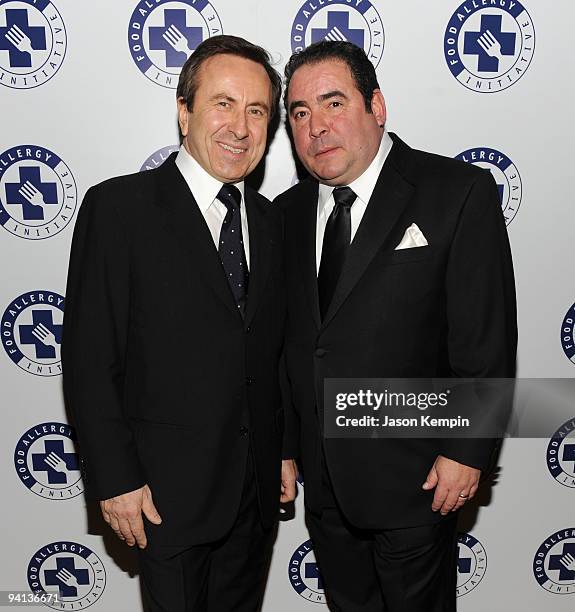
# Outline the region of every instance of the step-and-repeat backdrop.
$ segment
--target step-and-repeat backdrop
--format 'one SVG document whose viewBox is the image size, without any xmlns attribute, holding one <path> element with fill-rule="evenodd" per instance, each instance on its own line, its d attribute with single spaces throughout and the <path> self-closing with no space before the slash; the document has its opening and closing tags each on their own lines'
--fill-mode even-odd
<svg viewBox="0 0 575 612">
<path fill-rule="evenodd" d="M 575 6 L 568 0 L 435 0 L 101 0 L 0 0 L 0 285 L 1 380 L 0 477 L 2 516 L 0 591 L 48 589 L 60 593 L 59 610 L 138 610 L 141 605 L 134 552 L 119 542 L 101 521 L 97 508 L 85 503 L 74 430 L 68 423 L 62 400 L 60 349 L 69 245 L 78 208 L 88 187 L 111 176 L 147 170 L 159 165 L 178 144 L 175 97 L 178 73 L 188 54 L 205 38 L 221 33 L 238 34 L 269 49 L 280 71 L 291 53 L 321 39 L 347 39 L 363 47 L 376 67 L 389 110 L 388 126 L 413 147 L 429 150 L 490 169 L 497 180 L 515 261 L 520 327 L 519 376 L 569 378 L 575 374 L 575 322 L 573 162 L 573 29 Z M 548 439 L 508 440 L 490 482 L 461 516 L 458 573 L 459 609 L 470 612 L 483 610 L 566 611 L 575 607 L 575 419 L 554 424 L 557 433 Z M 326 609 L 321 577 L 303 520 L 305 483 L 301 483 L 294 514 L 280 524 L 264 606 L 266 612 L 316 611 Z M 271 199 L 297 181 L 288 138 L 282 124 L 273 139 L 262 176 L 261 191 Z M 178 51 L 164 34 L 168 27 L 187 43 Z M 202 466 L 173 465 L 183 473 Z M 173 339 L 166 338 L 166 359 Z"/>
</svg>

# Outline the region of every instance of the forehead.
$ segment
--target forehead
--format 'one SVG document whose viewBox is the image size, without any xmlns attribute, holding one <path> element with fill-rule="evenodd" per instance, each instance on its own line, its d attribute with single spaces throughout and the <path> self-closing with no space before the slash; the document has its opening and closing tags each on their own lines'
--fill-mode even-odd
<svg viewBox="0 0 575 612">
<path fill-rule="evenodd" d="M 339 90 L 351 97 L 355 92 L 359 93 L 348 65 L 343 60 L 332 59 L 315 63 L 302 65 L 294 73 L 290 81 L 288 92 L 288 101 L 299 100 L 310 101 L 318 96 L 332 91 Z"/>
<path fill-rule="evenodd" d="M 219 54 L 209 58 L 202 63 L 198 71 L 196 94 L 200 96 L 213 94 L 215 92 L 230 93 L 234 92 L 237 96 L 240 92 L 256 95 L 271 94 L 271 82 L 265 68 L 257 62 L 233 54 Z"/>
</svg>

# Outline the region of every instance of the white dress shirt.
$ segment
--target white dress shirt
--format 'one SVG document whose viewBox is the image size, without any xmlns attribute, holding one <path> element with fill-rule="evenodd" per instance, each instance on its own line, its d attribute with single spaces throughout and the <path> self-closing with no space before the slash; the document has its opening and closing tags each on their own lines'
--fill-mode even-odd
<svg viewBox="0 0 575 612">
<path fill-rule="evenodd" d="M 382 168 L 392 146 L 393 142 L 387 131 L 384 131 L 377 154 L 362 175 L 352 182 L 349 186 L 357 196 L 351 208 L 351 242 L 353 240 L 364 214 Z M 323 242 L 327 221 L 335 205 L 333 194 L 335 187 L 321 184 L 319 186 L 316 229 L 316 268 L 319 273 Z"/>
<path fill-rule="evenodd" d="M 206 172 L 194 158 L 190 155 L 182 144 L 176 158 L 175 163 L 185 180 L 204 218 L 212 236 L 217 251 L 222 224 L 227 213 L 227 207 L 216 198 L 223 184 Z M 240 207 L 240 213 L 243 243 L 248 269 L 250 264 L 248 223 L 245 203 L 244 190 L 244 181 L 233 184 L 241 191 L 242 203 Z"/>
</svg>

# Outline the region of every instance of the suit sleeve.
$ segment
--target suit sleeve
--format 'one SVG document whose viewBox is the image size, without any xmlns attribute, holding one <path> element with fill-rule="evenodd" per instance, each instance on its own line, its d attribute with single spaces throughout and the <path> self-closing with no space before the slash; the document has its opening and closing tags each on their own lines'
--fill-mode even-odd
<svg viewBox="0 0 575 612">
<path fill-rule="evenodd" d="M 294 407 L 286 351 L 286 344 L 289 333 L 289 309 L 288 309 L 284 341 L 284 348 L 281 357 L 279 367 L 279 375 L 282 407 L 284 416 L 284 430 L 282 450 L 282 459 L 297 459 L 299 455 L 300 426 L 299 417 Z M 282 229 L 282 242 L 284 246 L 284 264 L 283 268 L 287 287 L 287 262 L 288 252 L 286 240 L 286 212 L 284 200 L 281 195 L 274 200 L 273 205 L 279 208 L 281 213 Z"/>
<path fill-rule="evenodd" d="M 69 411 L 77 428 L 84 481 L 88 498 L 105 499 L 139 488 L 144 484 L 132 432 L 123 410 L 123 399 L 129 311 L 130 277 L 129 246 L 118 212 L 96 187 L 87 193 L 80 209 L 73 236 L 67 282 L 62 349 L 64 396 Z"/>
<path fill-rule="evenodd" d="M 516 369 L 517 330 L 515 286 L 510 246 L 496 185 L 490 171 L 482 171 L 472 186 L 462 210 L 452 243 L 447 264 L 446 285 L 449 365 L 453 376 L 467 378 L 514 378 Z M 459 462 L 485 471 L 497 446 L 497 440 L 468 438 L 443 440 L 443 454 Z"/>
<path fill-rule="evenodd" d="M 284 431 L 282 453 L 282 459 L 297 459 L 299 456 L 299 418 L 293 405 L 291 391 L 291 387 L 287 370 L 285 353 L 281 356 L 280 367 L 280 383 L 282 402 L 284 417 Z"/>
</svg>

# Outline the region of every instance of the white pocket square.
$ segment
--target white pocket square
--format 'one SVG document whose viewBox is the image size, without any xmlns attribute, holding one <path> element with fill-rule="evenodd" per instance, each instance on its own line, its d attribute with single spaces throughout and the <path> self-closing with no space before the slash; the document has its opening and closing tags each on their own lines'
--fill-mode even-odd
<svg viewBox="0 0 575 612">
<path fill-rule="evenodd" d="M 395 250 L 426 246 L 429 245 L 425 237 L 421 231 L 415 223 L 413 223 L 407 228 L 401 241 L 398 245 Z"/>
</svg>

